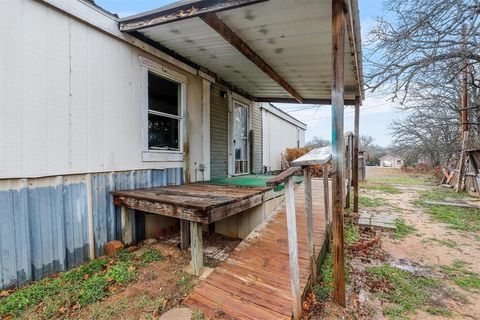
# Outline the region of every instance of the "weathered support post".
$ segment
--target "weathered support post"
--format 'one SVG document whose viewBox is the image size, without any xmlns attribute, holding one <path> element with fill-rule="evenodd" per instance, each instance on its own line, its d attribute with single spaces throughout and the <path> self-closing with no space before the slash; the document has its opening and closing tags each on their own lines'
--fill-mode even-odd
<svg viewBox="0 0 480 320">
<path fill-rule="evenodd" d="M 333 242 L 334 291 L 334 298 L 337 303 L 342 306 L 346 305 L 345 288 L 344 261 L 344 210 L 343 206 L 345 182 L 344 177 L 344 146 L 345 142 L 344 135 L 344 60 L 345 52 L 344 5 L 344 0 L 332 0 L 332 50 L 333 58 L 332 97 L 332 147 L 333 169 L 334 173 L 333 180 L 334 184 L 333 193 L 332 228 Z"/>
<path fill-rule="evenodd" d="M 350 208 L 350 204 L 351 184 L 351 180 L 352 160 L 352 134 L 348 134 L 347 137 L 347 146 L 346 150 L 349 152 L 346 152 L 346 171 L 347 189 L 345 199 L 345 208 Z"/>
<path fill-rule="evenodd" d="M 307 220 L 307 241 L 311 272 L 311 279 L 312 285 L 316 283 L 317 277 L 317 267 L 315 251 L 314 240 L 313 220 L 312 199 L 311 169 L 310 166 L 305 166 L 303 170 L 304 170 L 304 187 L 305 199 L 304 203 L 305 213 Z"/>
<path fill-rule="evenodd" d="M 293 319 L 300 319 L 302 311 L 299 277 L 299 262 L 298 258 L 297 235 L 295 211 L 294 186 L 294 179 L 292 175 L 285 182 L 285 194 L 286 212 L 288 236 L 289 259 L 291 278 L 291 284 L 293 307 Z"/>
<path fill-rule="evenodd" d="M 325 217 L 325 221 L 327 232 L 329 231 L 330 223 L 331 223 L 330 219 L 330 215 L 329 196 L 330 198 L 329 190 L 328 169 L 328 162 L 323 165 L 323 170 L 322 168 L 323 174 L 324 199 Z"/>
<path fill-rule="evenodd" d="M 122 240 L 125 245 L 131 244 L 133 242 L 132 227 L 132 210 L 123 206 L 121 206 L 121 222 L 122 236 Z"/>
<path fill-rule="evenodd" d="M 203 263 L 203 247 L 202 228 L 202 224 L 194 221 L 190 221 L 191 245 L 191 270 L 193 275 L 198 276 L 202 275 Z"/>
<path fill-rule="evenodd" d="M 468 138 L 469 133 L 470 132 L 467 131 L 463 132 L 462 146 L 462 149 L 460 154 L 459 167 L 459 172 L 458 181 L 455 187 L 455 191 L 458 193 L 463 191 L 465 186 L 464 182 L 466 166 L 466 153 L 465 149 L 466 149 L 465 145 L 466 141 Z"/>
<path fill-rule="evenodd" d="M 188 220 L 180 219 L 180 236 L 181 244 L 180 242 L 181 248 L 181 250 L 185 250 L 188 249 L 190 242 L 190 229 L 189 227 L 190 225 Z"/>
<path fill-rule="evenodd" d="M 468 131 L 468 89 L 467 85 L 468 75 L 468 65 L 466 57 L 464 56 L 466 49 L 466 26 L 464 23 L 462 33 L 462 53 L 463 57 L 462 62 L 463 66 L 462 68 L 462 72 L 461 89 L 462 87 L 461 96 L 461 112 L 462 126 L 461 135 L 462 141 L 464 138 L 464 133 Z"/>
<path fill-rule="evenodd" d="M 354 195 L 354 199 L 353 212 L 358 213 L 359 209 L 358 200 L 359 202 L 359 117 L 360 101 L 360 97 L 356 95 L 355 100 L 355 106 L 354 127 L 354 131 L 353 154 L 353 173 Z"/>
</svg>

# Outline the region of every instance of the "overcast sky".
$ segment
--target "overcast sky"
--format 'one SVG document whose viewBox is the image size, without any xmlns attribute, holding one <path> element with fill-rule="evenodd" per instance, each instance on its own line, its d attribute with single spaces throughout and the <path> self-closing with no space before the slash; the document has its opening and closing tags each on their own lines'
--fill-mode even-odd
<svg viewBox="0 0 480 320">
<path fill-rule="evenodd" d="M 387 102 L 387 97 L 377 94 L 379 93 L 372 94 L 367 92 L 361 111 L 360 126 L 361 134 L 374 136 L 376 144 L 384 146 L 391 144 L 391 139 L 390 132 L 388 128 L 392 120 L 402 118 L 403 114 L 396 111 L 391 103 Z M 331 110 L 330 106 L 313 106 L 286 104 L 275 104 L 308 125 L 306 136 L 307 141 L 316 136 L 328 139 L 331 139 Z M 157 8 L 176 1 L 168 0 L 96 0 L 97 4 L 109 11 L 116 13 L 121 17 L 123 17 Z M 374 22 L 374 18 L 378 16 L 384 16 L 381 0 L 359 0 L 363 39 L 365 39 L 369 29 L 371 28 Z M 353 107 L 347 107 L 345 111 L 345 131 L 353 131 Z"/>
</svg>

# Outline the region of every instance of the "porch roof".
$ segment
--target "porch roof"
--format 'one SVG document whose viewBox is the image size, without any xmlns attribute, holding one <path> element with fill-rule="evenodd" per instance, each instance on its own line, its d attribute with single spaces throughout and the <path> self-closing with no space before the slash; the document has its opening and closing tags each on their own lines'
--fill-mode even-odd
<svg viewBox="0 0 480 320">
<path fill-rule="evenodd" d="M 158 9 L 118 20 L 121 31 L 150 39 L 197 65 L 256 101 L 319 103 L 330 104 L 332 83 L 332 1 L 294 0 L 273 1 L 263 0 L 226 0 L 222 1 L 204 0 L 198 1 L 184 0 Z M 354 104 L 355 96 L 363 97 L 363 81 L 359 16 L 357 0 L 345 0 L 347 15 L 345 26 L 345 104 Z"/>
</svg>

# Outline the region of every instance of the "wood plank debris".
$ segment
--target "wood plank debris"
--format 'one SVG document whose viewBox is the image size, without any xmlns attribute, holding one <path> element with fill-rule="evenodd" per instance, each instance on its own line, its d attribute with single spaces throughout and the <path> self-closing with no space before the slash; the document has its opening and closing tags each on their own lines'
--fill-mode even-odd
<svg viewBox="0 0 480 320">
<path fill-rule="evenodd" d="M 471 204 L 470 204 L 463 202 L 457 202 L 439 201 L 427 200 L 423 202 L 426 204 L 433 205 L 450 206 L 466 208 L 478 208 L 478 206 Z"/>
<path fill-rule="evenodd" d="M 391 216 L 374 213 L 362 213 L 359 218 L 358 224 L 360 225 L 377 227 L 391 229 L 397 230 L 396 223 L 396 218 L 395 216 Z"/>
</svg>

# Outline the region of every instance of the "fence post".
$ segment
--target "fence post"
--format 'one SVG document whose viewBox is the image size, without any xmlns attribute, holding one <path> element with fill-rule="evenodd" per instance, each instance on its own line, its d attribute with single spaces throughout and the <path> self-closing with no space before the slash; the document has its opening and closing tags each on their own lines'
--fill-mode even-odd
<svg viewBox="0 0 480 320">
<path fill-rule="evenodd" d="M 290 266 L 293 309 L 293 319 L 300 319 L 302 311 L 299 277 L 299 263 L 298 258 L 297 235 L 295 211 L 294 186 L 294 179 L 292 175 L 285 183 L 285 193 L 286 213 L 288 236 L 289 260 Z"/>
</svg>

